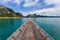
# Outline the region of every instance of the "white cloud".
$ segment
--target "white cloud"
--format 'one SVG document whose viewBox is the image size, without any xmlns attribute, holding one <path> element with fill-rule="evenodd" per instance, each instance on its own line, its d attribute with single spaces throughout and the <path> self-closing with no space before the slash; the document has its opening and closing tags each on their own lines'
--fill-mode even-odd
<svg viewBox="0 0 60 40">
<path fill-rule="evenodd" d="M 30 14 L 34 14 L 35 13 L 40 15 L 44 15 L 53 16 L 60 16 L 60 0 L 45 0 L 45 2 L 47 5 L 54 4 L 56 6 L 53 8 L 47 8 L 40 10 L 35 10 L 28 13 Z"/>
<path fill-rule="evenodd" d="M 60 16 L 60 9 L 48 8 L 47 9 L 37 10 L 29 12 L 28 14 L 34 14 L 43 15 L 54 16 Z"/>
<path fill-rule="evenodd" d="M 18 6 L 20 4 L 22 0 L 1 0 L 0 3 L 4 4 L 8 4 L 8 2 L 12 3 L 16 3 Z"/>
<path fill-rule="evenodd" d="M 4 4 L 8 3 L 9 2 L 13 2 L 13 0 L 1 0 L 0 2 Z"/>
<path fill-rule="evenodd" d="M 41 12 L 45 13 L 43 12 L 49 12 L 50 10 L 53 11 L 55 10 L 52 8 L 48 8 L 48 9 L 36 10 L 31 12 L 34 13 L 43 13 Z M 30 14 L 32 13 L 30 12 L 29 12 Z"/>
<path fill-rule="evenodd" d="M 21 2 L 21 0 L 14 0 L 14 4 L 15 2 L 18 6 Z"/>
<path fill-rule="evenodd" d="M 29 7 L 34 6 L 38 4 L 39 0 L 33 0 L 35 1 L 31 0 L 25 0 L 24 4 L 22 5 L 25 7 Z"/>
<path fill-rule="evenodd" d="M 48 4 L 56 4 L 54 5 L 58 8 L 60 8 L 60 0 L 46 0 L 44 1 Z"/>
<path fill-rule="evenodd" d="M 57 16 L 55 15 L 60 16 L 60 0 L 44 0 L 47 5 L 54 4 L 55 4 L 55 7 L 54 8 L 50 8 L 39 10 L 30 11 L 29 14 L 33 14 L 36 13 L 42 15 L 53 15 Z M 23 5 L 24 7 L 28 7 L 35 6 L 39 4 L 40 5 L 38 2 L 41 0 L 33 0 L 35 1 L 31 0 L 24 0 L 24 4 Z M 7 4 L 8 2 L 12 3 L 16 3 L 17 5 L 21 4 L 22 0 L 0 0 L 0 3 Z"/>
</svg>

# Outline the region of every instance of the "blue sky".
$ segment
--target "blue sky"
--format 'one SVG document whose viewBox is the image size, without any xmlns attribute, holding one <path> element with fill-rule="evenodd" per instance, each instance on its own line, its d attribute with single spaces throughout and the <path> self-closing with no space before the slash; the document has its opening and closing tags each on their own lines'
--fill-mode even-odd
<svg viewBox="0 0 60 40">
<path fill-rule="evenodd" d="M 20 12 L 23 13 L 23 15 L 27 15 L 27 14 L 34 14 L 36 12 L 37 15 L 38 13 L 40 14 L 41 13 L 42 15 L 56 15 L 57 12 L 55 12 L 56 10 L 58 11 L 58 10 L 60 10 L 59 8 L 60 8 L 60 5 L 59 5 L 60 1 L 59 0 L 0 0 L 0 5 L 3 5 L 14 10 L 15 12 Z M 48 10 L 50 13 L 47 14 Z M 52 11 L 54 11 L 54 13 L 52 14 Z M 57 15 L 59 15 L 59 13 Z M 42 14 L 45 13 L 45 14 Z M 51 11 L 51 10 L 53 10 Z M 33 12 L 33 13 L 32 12 Z"/>
</svg>

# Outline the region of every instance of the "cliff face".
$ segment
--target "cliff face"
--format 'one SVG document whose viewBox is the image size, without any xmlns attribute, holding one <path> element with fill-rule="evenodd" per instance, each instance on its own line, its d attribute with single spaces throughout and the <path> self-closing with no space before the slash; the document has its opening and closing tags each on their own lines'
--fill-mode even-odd
<svg viewBox="0 0 60 40">
<path fill-rule="evenodd" d="M 0 17 L 20 17 L 20 15 L 17 15 L 12 9 L 5 7 L 1 5 L 0 6 Z"/>
</svg>

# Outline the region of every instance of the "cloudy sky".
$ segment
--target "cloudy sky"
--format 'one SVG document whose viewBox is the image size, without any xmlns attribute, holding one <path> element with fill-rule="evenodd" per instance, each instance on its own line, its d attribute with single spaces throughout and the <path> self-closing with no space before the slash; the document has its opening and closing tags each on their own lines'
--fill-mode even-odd
<svg viewBox="0 0 60 40">
<path fill-rule="evenodd" d="M 16 12 L 20 12 L 24 14 L 22 15 L 32 14 L 36 13 L 37 14 L 43 15 L 47 15 L 60 16 L 60 0 L 0 0 L 0 5 L 4 5 L 4 6 L 12 9 Z"/>
</svg>

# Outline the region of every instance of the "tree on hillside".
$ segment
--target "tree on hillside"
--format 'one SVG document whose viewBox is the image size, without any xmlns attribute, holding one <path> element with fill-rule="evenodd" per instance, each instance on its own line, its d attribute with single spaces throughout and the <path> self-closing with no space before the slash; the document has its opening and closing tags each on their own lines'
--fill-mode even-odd
<svg viewBox="0 0 60 40">
<path fill-rule="evenodd" d="M 23 17 L 22 13 L 18 13 L 20 12 L 16 13 L 17 16 L 22 17 Z"/>
</svg>

